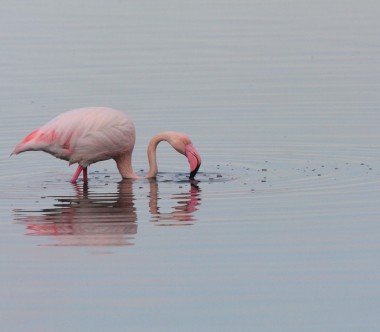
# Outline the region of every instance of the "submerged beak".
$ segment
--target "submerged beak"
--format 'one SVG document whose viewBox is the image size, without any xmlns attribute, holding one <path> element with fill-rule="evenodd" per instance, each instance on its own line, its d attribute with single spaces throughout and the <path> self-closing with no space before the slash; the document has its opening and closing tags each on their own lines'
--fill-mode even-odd
<svg viewBox="0 0 380 332">
<path fill-rule="evenodd" d="M 185 154 L 187 158 L 190 165 L 190 179 L 194 179 L 194 178 L 198 171 L 200 167 L 201 163 L 201 158 L 199 154 L 195 148 L 192 144 L 187 144 L 185 148 Z"/>
</svg>

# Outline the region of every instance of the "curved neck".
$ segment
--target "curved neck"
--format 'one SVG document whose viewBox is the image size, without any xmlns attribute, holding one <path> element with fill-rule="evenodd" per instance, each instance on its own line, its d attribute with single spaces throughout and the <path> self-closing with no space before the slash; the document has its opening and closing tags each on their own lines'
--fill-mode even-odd
<svg viewBox="0 0 380 332">
<path fill-rule="evenodd" d="M 145 178 L 153 178 L 157 176 L 158 170 L 156 154 L 157 145 L 162 141 L 166 141 L 178 152 L 185 155 L 185 144 L 190 144 L 191 142 L 189 138 L 185 135 L 181 133 L 168 131 L 156 134 L 150 141 L 148 145 L 147 151 L 149 166 L 149 170 Z M 141 178 L 134 173 L 132 166 L 132 150 L 130 152 L 115 158 L 119 171 L 123 178 L 128 178 L 134 179 Z"/>
<path fill-rule="evenodd" d="M 169 135 L 168 137 L 167 133 L 163 132 L 163 133 L 156 134 L 150 141 L 148 146 L 147 151 L 149 166 L 149 170 L 147 175 L 145 176 L 148 178 L 153 178 L 157 176 L 158 170 L 156 155 L 156 153 L 157 145 L 162 141 L 168 141 L 169 139 Z"/>
<path fill-rule="evenodd" d="M 186 153 L 186 144 L 191 144 L 191 141 L 188 136 L 182 133 L 178 132 L 171 131 L 162 132 L 157 134 L 150 140 L 147 151 L 149 164 L 149 171 L 145 178 L 152 178 L 157 176 L 158 170 L 156 157 L 156 153 L 157 145 L 162 141 L 166 141 L 179 153 L 185 155 Z"/>
</svg>

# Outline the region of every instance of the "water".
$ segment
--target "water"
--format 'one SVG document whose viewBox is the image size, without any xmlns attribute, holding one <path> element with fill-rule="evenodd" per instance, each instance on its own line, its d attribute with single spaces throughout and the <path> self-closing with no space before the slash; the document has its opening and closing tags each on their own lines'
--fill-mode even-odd
<svg viewBox="0 0 380 332">
<path fill-rule="evenodd" d="M 380 304 L 380 223 L 379 91 L 380 83 L 379 5 L 376 1 L 345 2 L 336 0 L 315 2 L 251 1 L 218 2 L 214 1 L 65 2 L 59 3 L 40 0 L 29 3 L 3 1 L 0 6 L 1 55 L 0 108 L 1 115 L 0 270 L 1 323 L 3 331 L 126 331 L 280 331 L 377 331 L 380 321 L 377 310 Z M 159 175 L 156 181 L 122 181 L 112 161 L 91 166 L 88 185 L 68 183 L 75 168 L 44 153 L 26 153 L 9 159 L 10 151 L 28 133 L 67 109 L 101 104 L 126 111 L 136 124 L 137 136 L 133 165 L 141 175 L 147 170 L 146 147 L 151 135 L 167 129 L 188 132 L 204 160 L 196 182 L 187 181 L 187 161 L 162 142 L 158 150 Z"/>
</svg>

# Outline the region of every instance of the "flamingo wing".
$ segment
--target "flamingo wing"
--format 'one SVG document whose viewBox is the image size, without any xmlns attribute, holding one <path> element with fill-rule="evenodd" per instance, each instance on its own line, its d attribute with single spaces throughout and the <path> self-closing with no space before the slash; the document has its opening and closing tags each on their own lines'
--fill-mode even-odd
<svg viewBox="0 0 380 332">
<path fill-rule="evenodd" d="M 99 161 L 114 158 L 127 152 L 132 153 L 135 140 L 135 132 L 133 123 L 124 118 L 120 118 L 116 121 L 105 123 L 97 128 L 93 128 L 81 134 L 79 138 L 74 137 L 71 147 L 72 151 L 69 162 L 71 163 L 78 163 L 84 167 L 86 167 L 90 164 Z"/>
<path fill-rule="evenodd" d="M 63 113 L 52 120 L 40 128 L 34 131 L 24 138 L 24 140 L 17 145 L 12 154 L 16 154 L 27 151 L 40 150 L 51 154 L 58 158 L 69 161 L 70 164 L 77 163 L 84 167 L 94 162 L 109 159 L 117 156 L 128 151 L 132 152 L 135 140 L 135 131 L 133 123 L 124 113 L 110 108 L 101 108 L 87 108 L 77 109 Z"/>
</svg>

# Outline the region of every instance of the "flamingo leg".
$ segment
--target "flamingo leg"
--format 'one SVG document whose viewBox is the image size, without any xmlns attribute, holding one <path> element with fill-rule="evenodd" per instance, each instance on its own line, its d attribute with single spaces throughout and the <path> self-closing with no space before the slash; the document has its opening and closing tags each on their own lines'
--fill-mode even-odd
<svg viewBox="0 0 380 332">
<path fill-rule="evenodd" d="M 87 172 L 87 167 L 86 167 L 84 168 L 83 169 L 83 182 L 87 182 L 88 181 Z"/>
<path fill-rule="evenodd" d="M 72 183 L 76 183 L 77 180 L 83 169 L 83 167 L 79 165 L 72 178 L 70 181 Z M 86 176 L 87 178 L 87 175 Z"/>
</svg>

